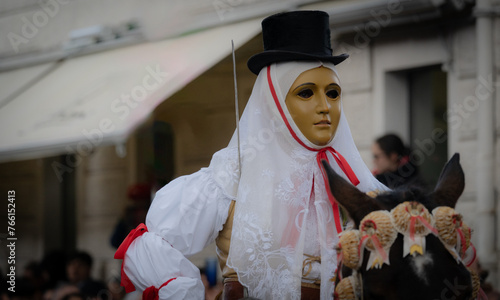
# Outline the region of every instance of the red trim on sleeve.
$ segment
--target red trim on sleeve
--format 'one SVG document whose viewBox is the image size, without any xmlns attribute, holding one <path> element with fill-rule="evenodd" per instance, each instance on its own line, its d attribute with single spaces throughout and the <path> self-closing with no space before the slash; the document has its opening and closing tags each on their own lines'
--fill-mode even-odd
<svg viewBox="0 0 500 300">
<path fill-rule="evenodd" d="M 158 289 L 154 286 L 151 286 L 144 290 L 143 292 L 142 299 L 145 300 L 159 300 L 159 290 L 165 286 L 166 286 L 172 281 L 176 279 L 177 278 L 171 278 L 160 286 Z"/>
<path fill-rule="evenodd" d="M 122 259 L 124 260 L 126 252 L 133 241 L 138 237 L 144 234 L 148 230 L 145 224 L 141 223 L 134 229 L 130 232 L 119 247 L 115 253 L 114 258 L 117 259 Z M 122 262 L 121 269 L 121 284 L 125 289 L 127 293 L 135 291 L 135 287 L 124 271 L 124 262 Z"/>
</svg>

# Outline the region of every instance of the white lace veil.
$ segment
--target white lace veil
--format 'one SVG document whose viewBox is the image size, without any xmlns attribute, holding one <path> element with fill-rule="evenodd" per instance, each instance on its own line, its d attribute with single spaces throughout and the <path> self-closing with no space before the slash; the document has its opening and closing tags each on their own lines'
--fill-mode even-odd
<svg viewBox="0 0 500 300">
<path fill-rule="evenodd" d="M 321 170 L 316 159 L 319 151 L 314 151 L 328 146 L 332 147 L 345 158 L 361 183 L 356 186 L 363 192 L 379 189 L 386 190 L 384 186 L 375 179 L 362 160 L 355 145 L 343 109 L 335 137 L 328 145 L 321 147 L 313 144 L 305 138 L 293 121 L 285 105 L 286 94 L 298 75 L 307 70 L 321 66 L 329 68 L 336 72 L 334 64 L 318 62 L 287 62 L 274 64 L 260 71 L 249 100 L 240 121 L 241 179 L 238 173 L 237 139 L 235 134 L 227 147 L 215 154 L 210 165 L 217 183 L 228 195 L 236 199 L 236 203 L 228 263 L 237 273 L 241 283 L 248 288 L 250 296 L 262 299 L 300 299 L 300 293 L 304 250 L 310 248 L 311 237 L 306 237 L 306 233 L 313 234 L 312 240 L 318 242 L 317 250 L 321 253 L 305 253 L 313 255 L 321 255 L 321 299 L 330 299 L 335 285 L 331 280 L 337 265 L 335 248 L 338 238 L 332 207 L 328 197 Z M 328 153 L 330 164 L 337 173 L 347 178 L 330 153 Z M 271 94 L 274 86 L 277 100 Z M 290 124 L 288 129 L 284 119 Z"/>
</svg>

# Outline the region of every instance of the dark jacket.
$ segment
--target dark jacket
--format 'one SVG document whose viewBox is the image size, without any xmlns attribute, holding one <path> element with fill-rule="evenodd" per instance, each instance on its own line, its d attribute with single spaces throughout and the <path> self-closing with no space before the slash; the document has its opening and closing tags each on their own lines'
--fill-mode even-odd
<svg viewBox="0 0 500 300">
<path fill-rule="evenodd" d="M 392 189 L 403 186 L 407 187 L 411 186 L 415 187 L 415 186 L 423 189 L 427 188 L 426 184 L 419 174 L 418 168 L 413 164 L 409 160 L 398 167 L 397 171 L 391 172 L 387 172 L 379 174 L 374 174 L 376 179 L 388 187 Z"/>
</svg>

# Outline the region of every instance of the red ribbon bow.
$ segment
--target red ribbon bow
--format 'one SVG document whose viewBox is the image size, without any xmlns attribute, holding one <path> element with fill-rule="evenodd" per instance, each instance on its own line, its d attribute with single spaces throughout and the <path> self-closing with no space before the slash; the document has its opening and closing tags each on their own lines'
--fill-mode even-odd
<svg viewBox="0 0 500 300">
<path fill-rule="evenodd" d="M 321 160 L 325 160 L 329 163 L 327 152 L 331 153 L 338 165 L 347 176 L 351 183 L 356 186 L 360 183 L 359 180 L 350 166 L 343 156 L 331 147 L 320 149 L 316 157 L 317 163 L 322 173 L 329 200 L 332 206 L 334 214 L 335 224 L 339 235 L 342 230 L 341 221 L 338 203 L 335 198 L 332 194 L 329 187 L 329 183 L 327 175 L 324 169 L 321 164 Z"/>
<path fill-rule="evenodd" d="M 132 242 L 138 237 L 144 234 L 148 230 L 145 224 L 141 223 L 134 229 L 130 232 L 121 244 L 115 253 L 114 258 L 117 259 L 125 259 L 125 254 L 129 247 Z M 129 278 L 124 271 L 124 262 L 122 262 L 121 269 L 121 284 L 125 289 L 126 293 L 130 292 L 135 291 L 135 287 Z"/>
<path fill-rule="evenodd" d="M 172 281 L 176 279 L 177 278 L 171 278 L 160 286 L 158 289 L 156 287 L 152 286 L 151 286 L 147 288 L 143 291 L 142 299 L 145 300 L 159 300 L 159 290 L 165 286 Z"/>
<path fill-rule="evenodd" d="M 319 149 L 312 148 L 303 143 L 298 137 L 290 125 L 279 102 L 271 77 L 270 70 L 270 65 L 267 68 L 267 76 L 269 88 L 278 110 L 284 122 L 293 138 L 302 146 L 308 150 L 318 152 L 316 159 L 319 167 L 322 172 L 326 190 L 333 209 L 336 228 L 339 234 L 342 230 L 342 229 L 338 204 L 330 190 L 327 176 L 321 164 L 321 160 L 325 160 L 329 162 L 326 152 L 330 152 L 339 166 L 346 175 L 352 184 L 356 186 L 360 183 L 359 180 L 350 166 L 343 156 L 331 147 Z"/>
<path fill-rule="evenodd" d="M 157 289 L 153 286 L 150 286 L 143 291 L 142 299 L 145 300 L 159 300 L 159 295 L 158 297 L 159 289 Z"/>
</svg>

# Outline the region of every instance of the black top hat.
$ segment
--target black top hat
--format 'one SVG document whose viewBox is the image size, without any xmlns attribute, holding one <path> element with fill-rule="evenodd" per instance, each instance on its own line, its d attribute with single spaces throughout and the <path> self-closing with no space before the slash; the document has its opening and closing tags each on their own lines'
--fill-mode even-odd
<svg viewBox="0 0 500 300">
<path fill-rule="evenodd" d="M 258 74 L 262 68 L 272 63 L 287 61 L 317 61 L 330 62 L 336 65 L 348 58 L 349 54 L 343 54 L 336 56 L 332 56 L 332 51 L 330 41 L 329 16 L 326 12 L 320 11 L 292 11 L 273 15 L 266 18 L 262 21 L 264 51 L 251 57 L 246 64 L 253 73 Z"/>
</svg>

